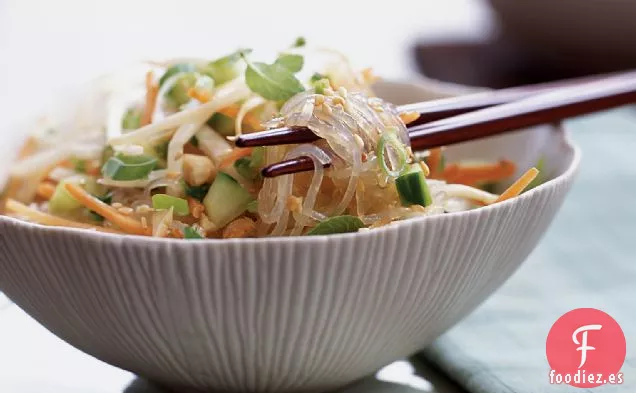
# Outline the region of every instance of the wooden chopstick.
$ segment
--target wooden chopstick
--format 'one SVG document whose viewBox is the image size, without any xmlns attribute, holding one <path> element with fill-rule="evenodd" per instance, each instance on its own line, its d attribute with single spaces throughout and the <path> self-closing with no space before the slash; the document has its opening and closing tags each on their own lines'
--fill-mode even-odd
<svg viewBox="0 0 636 393">
<path fill-rule="evenodd" d="M 424 150 L 479 139 L 545 123 L 550 123 L 572 117 L 600 111 L 636 102 L 636 71 L 619 74 L 613 77 L 572 86 L 562 87 L 537 94 L 521 100 L 467 113 L 421 125 L 409 130 L 412 150 Z M 263 177 L 273 177 L 313 169 L 313 161 L 306 156 L 270 165 L 262 170 Z"/>
<path fill-rule="evenodd" d="M 523 99 L 539 93 L 562 87 L 584 83 L 606 78 L 613 74 L 599 75 L 558 81 L 483 92 L 448 98 L 404 105 L 397 108 L 401 112 L 416 112 L 421 115 L 414 121 L 408 124 L 412 127 L 453 116 Z M 272 146 L 276 145 L 310 143 L 321 139 L 306 127 L 292 127 L 290 128 L 282 128 L 241 135 L 235 141 L 236 146 L 241 147 Z"/>
</svg>

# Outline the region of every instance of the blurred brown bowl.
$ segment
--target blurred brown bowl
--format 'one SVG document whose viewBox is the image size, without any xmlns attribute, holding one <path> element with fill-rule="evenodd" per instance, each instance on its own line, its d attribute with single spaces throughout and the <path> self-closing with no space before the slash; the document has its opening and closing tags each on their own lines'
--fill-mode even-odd
<svg viewBox="0 0 636 393">
<path fill-rule="evenodd" d="M 487 0 L 492 6 L 499 19 L 503 35 L 513 39 L 535 58 L 540 61 L 557 68 L 575 70 L 586 73 L 605 72 L 628 68 L 636 68 L 636 46 L 633 40 L 636 35 L 636 24 L 633 19 L 636 14 L 636 1 L 630 0 Z"/>
</svg>

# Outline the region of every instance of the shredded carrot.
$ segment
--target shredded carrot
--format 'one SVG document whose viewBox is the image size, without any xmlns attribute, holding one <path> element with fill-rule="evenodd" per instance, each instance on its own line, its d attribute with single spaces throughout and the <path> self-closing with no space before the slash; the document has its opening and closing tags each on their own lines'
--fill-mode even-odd
<svg viewBox="0 0 636 393">
<path fill-rule="evenodd" d="M 120 228 L 125 232 L 140 235 L 150 235 L 151 231 L 143 226 L 139 221 L 121 214 L 115 210 L 115 209 L 87 193 L 84 189 L 77 185 L 72 183 L 66 183 L 65 188 L 73 198 L 86 207 L 94 211 Z"/>
<path fill-rule="evenodd" d="M 207 91 L 206 91 L 199 89 L 194 88 L 190 88 L 189 90 L 188 88 L 188 95 L 192 98 L 197 100 L 202 103 L 206 103 L 210 101 L 211 97 L 211 94 Z"/>
<path fill-rule="evenodd" d="M 101 232 L 120 233 L 120 232 L 109 228 L 99 227 L 77 222 L 72 221 L 45 213 L 30 207 L 12 199 L 8 199 L 5 206 L 7 212 L 16 214 L 29 220 L 43 225 L 67 227 L 87 229 L 94 229 Z"/>
<path fill-rule="evenodd" d="M 205 211 L 205 205 L 204 205 L 199 201 L 198 200 L 191 197 L 187 197 L 188 206 L 189 208 L 192 216 L 197 219 L 201 218 Z"/>
<path fill-rule="evenodd" d="M 0 198 L 0 211 L 3 211 L 2 206 L 4 202 L 8 199 L 14 197 L 19 191 L 23 184 L 23 180 L 19 178 L 10 178 L 7 182 L 3 195 Z M 23 159 L 35 153 L 38 147 L 38 143 L 36 138 L 29 136 L 21 148 L 18 154 L 18 160 Z"/>
<path fill-rule="evenodd" d="M 188 89 L 188 95 L 192 98 L 197 100 L 202 103 L 206 103 L 210 101 L 212 97 L 208 92 L 193 88 Z M 243 123 L 247 125 L 254 130 L 258 130 L 262 129 L 261 122 L 257 117 L 252 114 L 248 112 L 245 115 L 243 119 Z M 232 118 L 236 118 L 240 110 L 240 106 L 236 104 L 233 104 L 219 110 L 218 112 L 224 115 Z"/>
<path fill-rule="evenodd" d="M 243 157 L 250 155 L 252 152 L 252 148 L 235 148 L 222 159 L 219 165 L 219 168 L 223 168 L 228 166 L 237 160 Z"/>
<path fill-rule="evenodd" d="M 503 160 L 498 163 L 478 166 L 460 166 L 450 165 L 443 171 L 443 177 L 448 183 L 462 184 L 474 186 L 480 183 L 500 181 L 505 179 L 513 175 L 516 169 L 514 162 Z"/>
<path fill-rule="evenodd" d="M 93 176 L 99 176 L 101 172 L 101 167 L 100 169 L 99 161 L 95 160 L 91 160 L 86 162 L 85 169 L 86 174 Z"/>
<path fill-rule="evenodd" d="M 50 182 L 44 181 L 39 184 L 37 190 L 37 195 L 42 198 L 48 200 L 52 197 L 55 191 L 55 186 L 54 184 Z"/>
<path fill-rule="evenodd" d="M 38 144 L 36 138 L 29 136 L 31 137 L 28 137 L 21 149 L 18 155 L 18 160 L 23 159 L 33 154 L 37 150 Z"/>
<path fill-rule="evenodd" d="M 512 198 L 517 196 L 522 193 L 525 188 L 532 182 L 539 173 L 538 168 L 531 168 L 525 173 L 498 197 L 493 203 L 501 202 Z"/>
<path fill-rule="evenodd" d="M 247 125 L 254 130 L 258 130 L 262 129 L 261 122 L 257 117 L 252 114 L 248 112 L 245 115 L 243 119 L 243 123 Z M 219 109 L 219 113 L 223 114 L 229 117 L 236 118 L 240 109 L 239 105 L 234 104 L 220 110 Z"/>
<path fill-rule="evenodd" d="M 148 71 L 146 75 L 146 98 L 143 112 L 141 118 L 141 126 L 147 125 L 151 123 L 153 113 L 155 109 L 156 104 L 159 90 L 159 86 L 154 80 L 154 75 L 152 71 Z"/>
<path fill-rule="evenodd" d="M 430 178 L 436 179 L 439 173 L 442 156 L 441 148 L 434 148 L 430 150 L 430 154 L 426 160 L 428 166 L 430 170 Z"/>
</svg>

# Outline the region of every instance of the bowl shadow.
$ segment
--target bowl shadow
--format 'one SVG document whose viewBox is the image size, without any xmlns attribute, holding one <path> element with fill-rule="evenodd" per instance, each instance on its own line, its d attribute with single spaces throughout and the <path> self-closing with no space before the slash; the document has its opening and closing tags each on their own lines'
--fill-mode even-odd
<svg viewBox="0 0 636 393">
<path fill-rule="evenodd" d="M 435 368 L 415 357 L 406 360 L 394 362 L 375 373 L 338 390 L 322 393 L 444 393 L 466 393 L 463 389 L 441 374 Z M 142 378 L 137 377 L 126 387 L 122 393 L 231 393 L 217 390 L 197 391 L 168 388 Z"/>
</svg>

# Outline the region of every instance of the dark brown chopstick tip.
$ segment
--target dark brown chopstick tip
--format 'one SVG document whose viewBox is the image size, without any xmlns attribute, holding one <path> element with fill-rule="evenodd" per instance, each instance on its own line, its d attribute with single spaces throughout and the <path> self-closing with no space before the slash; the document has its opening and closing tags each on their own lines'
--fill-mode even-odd
<svg viewBox="0 0 636 393">
<path fill-rule="evenodd" d="M 262 169 L 261 173 L 263 177 L 275 177 L 299 172 L 310 171 L 314 169 L 314 165 L 312 159 L 304 156 L 299 157 L 283 161 L 269 166 Z M 329 168 L 332 163 L 325 163 L 322 168 Z"/>
<path fill-rule="evenodd" d="M 310 143 L 321 139 L 309 129 L 305 127 L 291 127 L 289 128 L 282 128 L 240 135 L 235 141 L 236 146 L 241 147 L 247 147 L 268 146 L 292 144 Z"/>
</svg>

